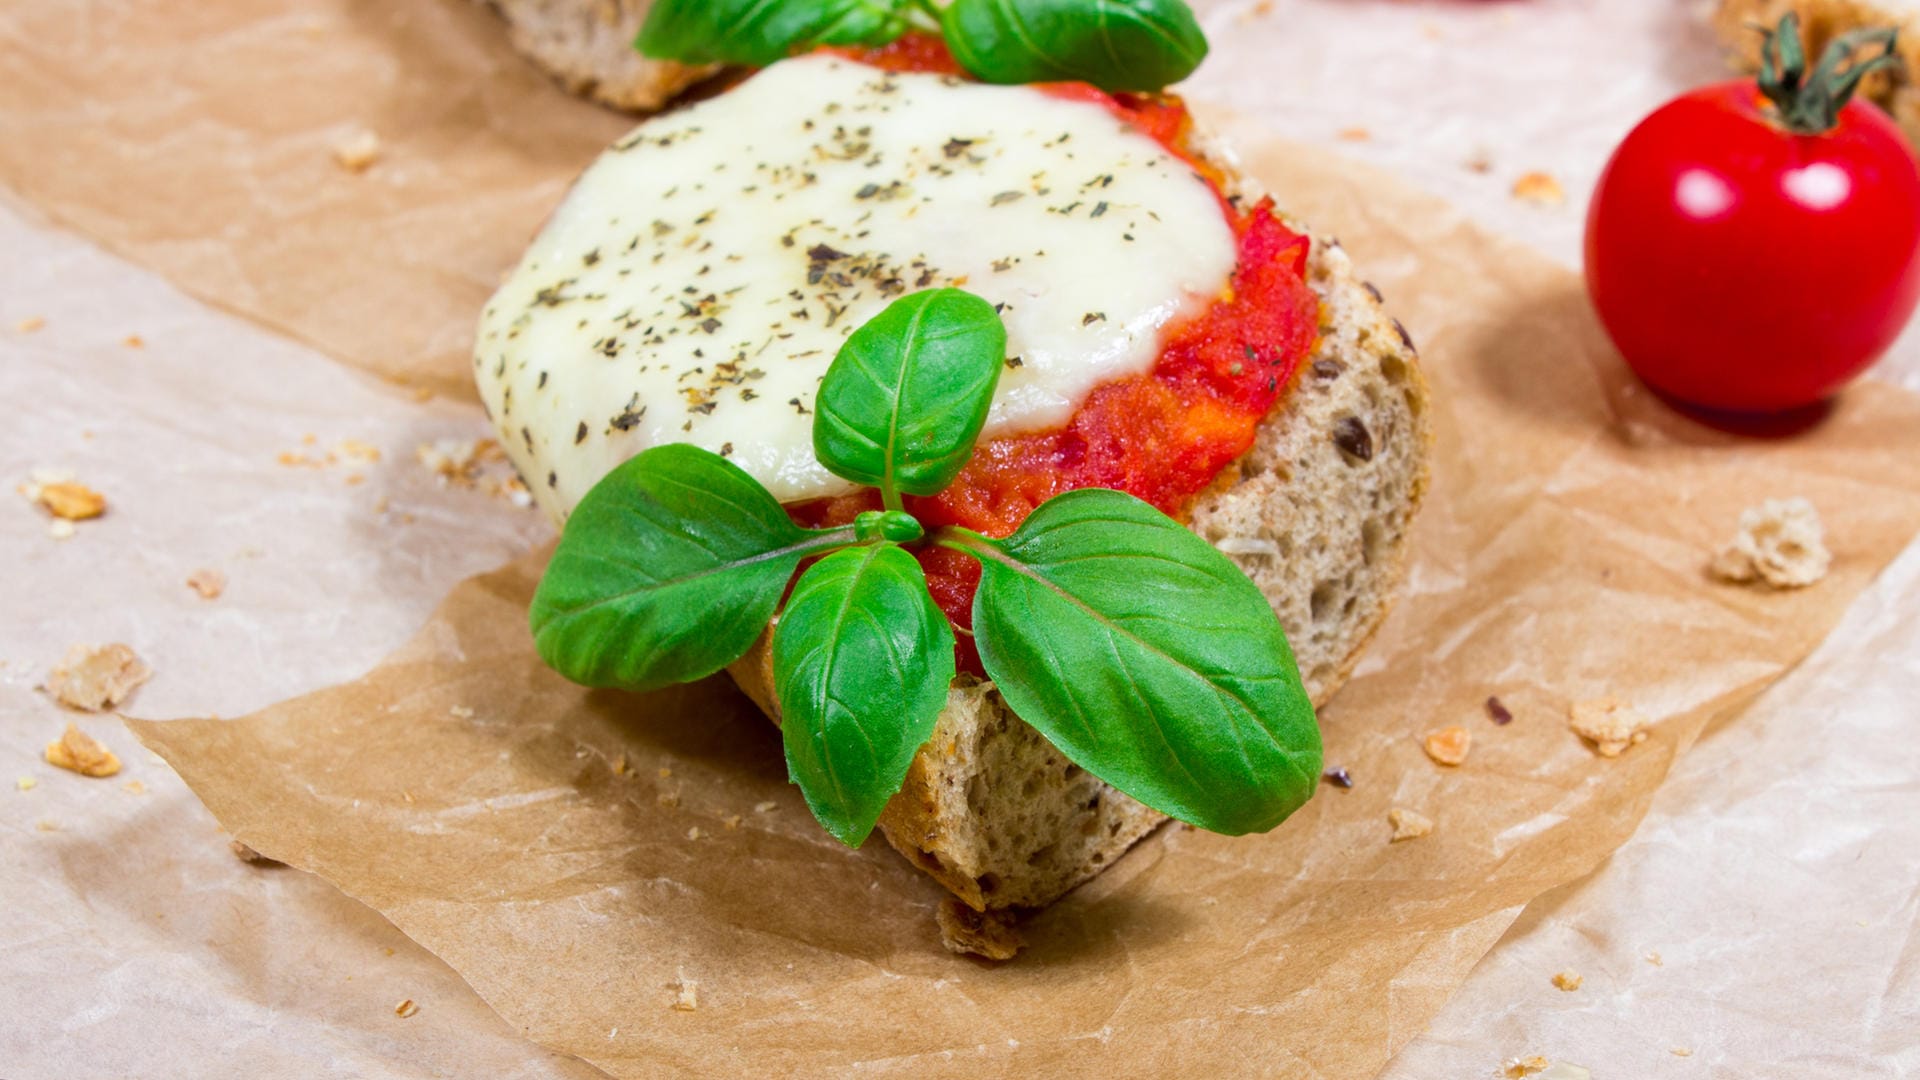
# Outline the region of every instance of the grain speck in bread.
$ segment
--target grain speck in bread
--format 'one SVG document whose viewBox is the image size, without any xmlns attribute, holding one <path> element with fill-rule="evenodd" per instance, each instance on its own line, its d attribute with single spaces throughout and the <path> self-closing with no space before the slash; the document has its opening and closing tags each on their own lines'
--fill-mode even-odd
<svg viewBox="0 0 1920 1080">
<path fill-rule="evenodd" d="M 1322 338 L 1248 451 L 1195 504 L 1190 526 L 1232 558 L 1268 598 L 1287 632 L 1311 698 L 1323 704 L 1342 683 L 1386 613 L 1403 573 L 1408 528 L 1426 483 L 1427 393 L 1411 338 L 1384 310 L 1377 291 L 1359 279 L 1338 243 L 1315 241 L 1308 278 L 1322 300 Z M 1078 768 L 1008 707 L 990 684 L 964 676 L 956 682 L 932 736 L 879 821 L 891 844 L 975 911 L 1044 906 L 1098 873 L 1166 819 Z M 772 718 L 778 715 L 771 688 L 769 634 L 729 672 Z"/>
<path fill-rule="evenodd" d="M 642 57 L 633 44 L 654 0 L 475 0 L 495 10 L 506 20 L 514 46 L 541 66 L 570 91 L 627 111 L 657 110 L 678 93 L 716 69 Z"/>
</svg>

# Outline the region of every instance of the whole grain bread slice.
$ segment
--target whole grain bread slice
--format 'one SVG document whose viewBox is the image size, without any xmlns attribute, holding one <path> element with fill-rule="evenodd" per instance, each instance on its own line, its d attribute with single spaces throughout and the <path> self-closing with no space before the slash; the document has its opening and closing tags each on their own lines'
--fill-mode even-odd
<svg viewBox="0 0 1920 1080">
<path fill-rule="evenodd" d="M 511 43 L 571 91 L 621 109 L 644 112 L 659 109 L 676 94 L 717 69 L 643 57 L 633 45 L 654 0 L 477 0 L 499 13 L 508 24 Z"/>
<path fill-rule="evenodd" d="M 1234 560 L 1264 592 L 1286 630 L 1310 695 L 1321 704 L 1337 690 L 1384 617 L 1402 576 L 1408 527 L 1426 483 L 1427 395 L 1413 343 L 1336 242 L 1315 240 L 1308 279 L 1322 299 L 1321 340 L 1247 454 L 1230 466 L 1193 507 L 1189 525 Z M 955 682 L 937 727 L 879 822 L 889 842 L 976 913 L 1043 906 L 1098 873 L 1166 819 L 1078 768 L 1011 710 L 988 682 L 965 677 Z M 497 9 L 510 24 L 514 43 L 575 91 L 627 110 L 653 110 L 710 70 L 648 60 L 631 48 L 652 0 L 479 0 Z M 776 724 L 779 710 L 771 691 L 770 633 L 728 671 Z M 951 946 L 998 956 L 1011 949 L 989 924 L 968 935 L 947 934 Z M 1202 151 L 1233 173 L 1229 152 L 1203 145 Z M 994 941 L 991 948 L 964 944 L 969 937 Z"/>
<path fill-rule="evenodd" d="M 1311 698 L 1322 704 L 1339 688 L 1385 616 L 1403 575 L 1409 525 L 1426 486 L 1427 394 L 1413 343 L 1403 327 L 1386 313 L 1377 290 L 1359 279 L 1338 242 L 1315 242 L 1308 279 L 1322 299 L 1321 340 L 1248 451 L 1194 505 L 1189 526 L 1235 560 L 1267 597 L 1287 632 Z M 964 676 L 955 682 L 937 726 L 879 821 L 892 846 L 977 912 L 1044 906 L 1098 873 L 1167 819 L 1075 766 L 1009 708 L 991 684 Z M 771 688 L 770 633 L 728 672 L 777 724 L 779 713 Z"/>
</svg>

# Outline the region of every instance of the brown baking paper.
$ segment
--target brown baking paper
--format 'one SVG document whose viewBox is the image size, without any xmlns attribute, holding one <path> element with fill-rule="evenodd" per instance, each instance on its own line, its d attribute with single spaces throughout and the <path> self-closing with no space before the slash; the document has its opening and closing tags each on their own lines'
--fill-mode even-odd
<svg viewBox="0 0 1920 1080">
<path fill-rule="evenodd" d="M 722 684 L 639 698 L 578 692 L 538 667 L 522 627 L 535 561 L 463 585 L 415 642 L 369 678 L 237 720 L 135 724 L 235 834 L 261 851 L 327 877 L 444 958 L 517 1028 L 619 1075 L 960 1072 L 1369 1076 L 1429 1019 L 1529 899 L 1585 873 L 1629 834 L 1677 753 L 1800 659 L 1920 524 L 1920 403 L 1882 387 L 1862 387 L 1822 425 L 1788 442 L 1753 442 L 1683 421 L 1641 392 L 1609 354 L 1570 274 L 1373 174 L 1242 128 L 1249 169 L 1293 211 L 1340 235 L 1423 345 L 1436 395 L 1435 493 L 1420 522 L 1407 595 L 1345 691 L 1323 714 L 1330 759 L 1355 775 L 1269 837 L 1233 839 L 1168 828 L 1028 927 L 1029 951 L 998 967 L 944 954 L 929 915 L 942 892 L 878 843 L 850 853 L 825 838 L 786 783 L 773 731 Z M 130 0 L 91 20 L 20 1 L 0 6 L 0 177 L 66 222 L 197 292 L 373 370 L 462 393 L 473 311 L 569 178 L 625 122 L 557 95 L 506 51 L 490 18 L 465 3 L 227 0 L 192 7 Z M 1837 558 L 1833 576 L 1804 593 L 1774 594 L 1709 584 L 1702 566 L 1748 503 L 1807 495 L 1826 516 Z M 1566 704 L 1612 692 L 1660 720 L 1652 738 L 1616 761 L 1599 760 L 1565 728 Z M 1421 755 L 1418 734 L 1457 721 L 1476 736 L 1467 765 L 1444 770 Z M 335 166 L 330 147 L 356 126 L 382 134 L 382 158 L 362 175 Z M 1389 846 L 1386 810 L 1399 805 L 1435 819 L 1432 836 Z M 1495 728 L 1481 709 L 1496 692 L 1518 717 Z"/>
<path fill-rule="evenodd" d="M 1339 234 L 1424 344 L 1437 428 L 1432 496 L 1419 521 L 1407 594 L 1323 720 L 1330 761 L 1352 771 L 1353 791 L 1327 790 L 1271 836 L 1234 839 L 1170 827 L 1027 926 L 1028 951 L 997 966 L 943 953 L 930 914 L 943 892 L 878 842 L 848 853 L 814 826 L 785 777 L 774 731 L 723 682 L 644 697 L 578 691 L 539 665 L 523 623 L 539 556 L 462 585 L 415 641 L 370 677 L 238 720 L 135 725 L 238 837 L 263 852 L 328 878 L 440 955 L 528 1036 L 626 1077 L 677 1067 L 699 1075 L 1054 1071 L 1367 1077 L 1424 1025 L 1529 899 L 1587 872 L 1630 834 L 1676 755 L 1803 657 L 1920 524 L 1920 398 L 1873 384 L 1848 395 L 1824 422 L 1789 440 L 1759 441 L 1694 424 L 1647 395 L 1606 347 L 1572 275 L 1365 170 L 1243 132 L 1248 171 Z M 1814 588 L 1781 594 L 1710 583 L 1703 566 L 1748 503 L 1807 496 L 1825 516 L 1837 561 Z M 1659 721 L 1650 739 L 1616 760 L 1601 759 L 1566 728 L 1569 703 L 1613 693 Z M 1466 766 L 1443 769 L 1424 758 L 1421 732 L 1465 723 L 1476 740 Z M 1387 812 L 1400 806 L 1434 819 L 1432 836 L 1390 845 Z M 1483 707 L 1497 693 L 1517 718 L 1498 728 Z"/>
<path fill-rule="evenodd" d="M 498 19 L 470 0 L 131 0 L 85 9 L 30 0 L 0 0 L 0 181 L 117 254 L 157 270 L 191 294 L 270 325 L 357 367 L 471 400 L 468 346 L 481 304 L 575 173 L 631 121 L 564 95 L 508 48 Z M 363 131 L 378 138 L 378 157 L 362 173 L 343 168 L 333 151 Z"/>
<path fill-rule="evenodd" d="M 340 885 L 450 963 L 507 1019 L 544 1045 L 581 1056 L 618 1076 L 824 1074 L 1194 1074 L 1367 1077 L 1424 1025 L 1530 898 L 1587 872 L 1630 833 L 1676 755 L 1801 658 L 1920 523 L 1920 479 L 1896 462 L 1920 450 L 1920 400 L 1877 386 L 1849 396 L 1829 422 L 1789 443 L 1755 444 L 1693 426 L 1640 394 L 1601 345 L 1566 274 L 1462 228 L 1387 185 L 1366 179 L 1372 212 L 1347 218 L 1352 246 L 1411 269 L 1388 292 L 1426 327 L 1439 433 L 1432 500 L 1421 518 L 1409 591 L 1348 686 L 1323 713 L 1329 760 L 1352 771 L 1353 791 L 1328 789 L 1271 836 L 1231 839 L 1175 827 L 1149 838 L 1108 872 L 1027 924 L 1028 951 L 997 966 L 943 953 L 931 914 L 943 892 L 878 841 L 851 853 L 825 837 L 788 784 L 772 727 L 722 681 L 641 697 L 577 690 L 539 665 L 523 623 L 539 556 L 461 585 L 417 639 L 371 676 L 242 719 L 133 724 L 243 842 Z M 1701 565 L 1746 501 L 1764 494 L 1804 494 L 1824 512 L 1837 556 L 1832 576 L 1808 591 L 1772 594 L 1707 583 Z M 1567 703 L 1611 692 L 1659 719 L 1650 740 L 1604 761 L 1566 729 Z M 1447 722 L 1468 725 L 1476 741 L 1466 766 L 1442 769 L 1422 756 L 1419 733 Z M 1254 171 L 1294 190 L 1325 185 L 1339 170 L 1258 154 Z M 1432 836 L 1389 845 L 1387 811 L 1398 805 L 1435 819 Z M 1482 706 L 1497 693 L 1517 718 L 1496 728 Z"/>
</svg>

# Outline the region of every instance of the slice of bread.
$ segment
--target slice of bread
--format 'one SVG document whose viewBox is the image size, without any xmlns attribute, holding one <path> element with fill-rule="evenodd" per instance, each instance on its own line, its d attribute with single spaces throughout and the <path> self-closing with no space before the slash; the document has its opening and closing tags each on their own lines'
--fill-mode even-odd
<svg viewBox="0 0 1920 1080">
<path fill-rule="evenodd" d="M 1915 146 L 1920 146 L 1920 3 L 1915 0 L 1721 0 L 1714 21 L 1716 30 L 1742 71 L 1756 72 L 1759 68 L 1763 38 L 1758 27 L 1774 27 L 1789 10 L 1800 15 L 1809 63 L 1816 62 L 1831 39 L 1852 30 L 1893 26 L 1900 28 L 1899 50 L 1905 65 L 1873 74 L 1861 86 L 1860 95 L 1889 111 Z"/>
<path fill-rule="evenodd" d="M 643 57 L 633 46 L 653 0 L 477 0 L 498 12 L 507 22 L 513 45 L 561 82 L 568 90 L 621 109 L 646 112 L 658 109 L 676 94 L 717 69 Z"/>
<path fill-rule="evenodd" d="M 1227 468 L 1193 506 L 1190 526 L 1232 558 L 1262 590 L 1285 626 L 1312 699 L 1321 704 L 1339 687 L 1384 617 L 1402 575 L 1408 527 L 1425 485 L 1427 393 L 1411 338 L 1383 309 L 1378 292 L 1358 278 L 1338 242 L 1314 241 L 1308 279 L 1322 299 L 1321 340 L 1247 454 Z M 1166 819 L 1076 767 L 1006 705 L 990 684 L 964 676 L 951 689 L 946 709 L 879 823 L 889 842 L 977 913 L 1044 906 L 1107 866 Z M 625 108 L 650 109 L 704 72 L 646 61 L 630 49 L 651 0 L 487 0 L 512 23 L 515 42 L 575 90 Z M 943 920 L 950 948 L 996 956 L 1012 953 L 1003 925 L 949 912 Z M 768 634 L 728 671 L 777 724 Z M 1195 146 L 1233 176 L 1230 153 L 1195 141 Z"/>
<path fill-rule="evenodd" d="M 1190 526 L 1230 556 L 1260 586 L 1286 629 L 1310 695 L 1322 704 L 1339 688 L 1387 611 L 1403 573 L 1409 524 L 1424 491 L 1428 442 L 1427 393 L 1410 336 L 1384 310 L 1377 291 L 1359 279 L 1338 242 L 1315 240 L 1308 279 L 1323 300 L 1321 341 L 1246 453 L 1194 505 Z M 990 684 L 962 676 L 951 689 L 945 711 L 879 823 L 897 849 L 977 912 L 1044 906 L 1099 872 L 1167 819 L 1074 766 L 1007 706 Z M 728 670 L 746 693 L 778 723 L 768 636 Z"/>
</svg>

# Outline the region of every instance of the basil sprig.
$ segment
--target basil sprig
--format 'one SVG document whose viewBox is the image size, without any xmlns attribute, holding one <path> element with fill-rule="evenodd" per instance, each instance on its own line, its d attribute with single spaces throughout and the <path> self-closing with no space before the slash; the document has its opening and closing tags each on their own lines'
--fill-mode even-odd
<svg viewBox="0 0 1920 1080">
<path fill-rule="evenodd" d="M 931 735 L 956 671 L 953 629 L 930 595 L 920 563 L 898 545 L 881 543 L 839 551 L 820 561 L 802 577 L 781 616 L 772 643 L 775 694 L 781 706 L 784 745 L 790 769 L 816 818 L 838 839 L 856 846 L 871 832 L 888 798 L 898 790 L 918 749 Z"/>
<path fill-rule="evenodd" d="M 635 45 L 646 56 L 695 64 L 718 63 L 765 66 L 793 54 L 826 45 L 882 45 L 899 37 L 909 28 L 903 13 L 910 0 L 659 0 L 649 13 Z"/>
<path fill-rule="evenodd" d="M 1190 8 L 1181 0 L 955 0 L 942 16 L 942 31 L 957 62 L 985 82 L 1000 83 L 1082 81 L 1110 91 L 1153 91 L 1183 80 L 1197 68 L 1208 52 L 1207 41 Z"/>
<path fill-rule="evenodd" d="M 773 677 L 790 775 L 828 832 L 851 846 L 864 841 L 937 722 L 955 672 L 954 635 L 910 549 L 938 544 L 981 562 L 972 630 L 985 672 L 1014 710 L 1080 767 L 1153 808 L 1213 831 L 1236 834 L 1269 830 L 1313 795 L 1322 752 L 1314 714 L 1283 632 L 1261 592 L 1219 551 L 1146 503 L 1116 490 L 1084 489 L 1050 499 L 1005 540 L 950 525 L 929 533 L 903 507 L 902 494 L 936 494 L 964 468 L 983 425 L 1004 359 L 1005 330 L 986 301 L 951 288 L 904 296 L 848 338 L 822 381 L 815 408 L 815 454 L 836 475 L 879 487 L 884 506 L 839 529 L 802 530 L 749 475 L 711 452 L 678 443 L 649 450 L 607 475 L 576 508 L 534 600 L 531 619 L 539 652 L 554 669 L 582 684 L 642 690 L 707 676 L 744 655 L 761 633 L 802 560 L 824 555 L 799 575 L 772 634 Z"/>
<path fill-rule="evenodd" d="M 667 444 L 644 451 L 609 473 L 578 503 L 532 602 L 530 620 L 538 650 L 549 665 L 581 685 L 643 691 L 711 676 L 746 652 L 764 630 L 799 562 L 856 540 L 856 527 L 816 532 L 797 527 L 770 493 L 747 473 L 718 455 L 686 444 Z"/>
<path fill-rule="evenodd" d="M 991 304 L 970 293 L 950 288 L 920 292 L 894 303 L 850 336 L 834 361 L 840 376 L 822 382 L 813 429 L 815 456 L 833 473 L 861 484 L 918 495 L 934 495 L 948 486 L 970 458 L 995 390 L 1005 354 L 1006 329 Z"/>
<path fill-rule="evenodd" d="M 1210 830 L 1231 834 L 1267 831 L 1311 796 L 1321 770 L 1317 724 L 1283 631 L 1256 585 L 1213 546 L 1133 495 L 1102 489 L 1082 489 L 1057 496 L 1035 510 L 1012 535 L 1001 542 L 958 529 L 940 543 L 978 557 L 984 570 L 974 606 L 973 628 L 983 665 L 1008 703 L 1072 760 L 1150 806 Z"/>
<path fill-rule="evenodd" d="M 1196 69 L 1209 51 L 1205 36 L 1185 0 L 917 0 L 662 0 L 651 12 L 635 45 L 648 56 L 694 63 L 721 62 L 760 66 L 824 45 L 882 45 L 915 28 L 940 30 L 955 60 L 983 82 L 1012 84 L 1051 81 L 1083 81 L 1109 91 L 1155 91 L 1184 79 Z"/>
</svg>

